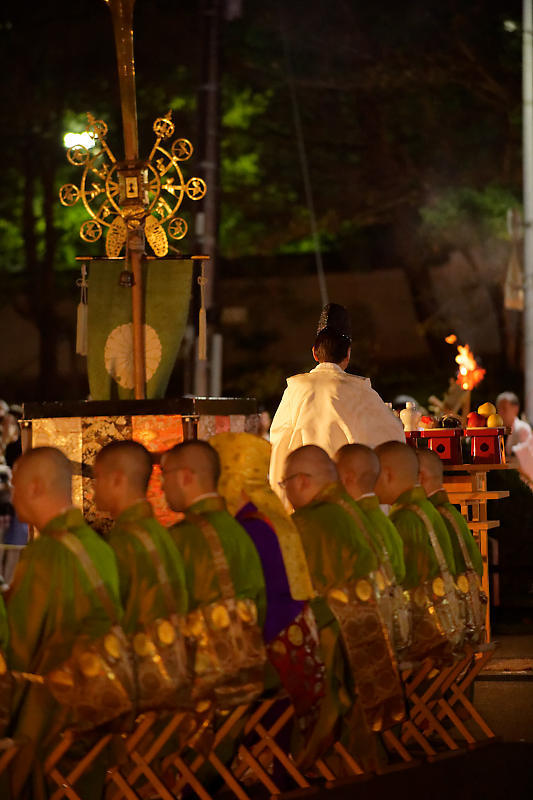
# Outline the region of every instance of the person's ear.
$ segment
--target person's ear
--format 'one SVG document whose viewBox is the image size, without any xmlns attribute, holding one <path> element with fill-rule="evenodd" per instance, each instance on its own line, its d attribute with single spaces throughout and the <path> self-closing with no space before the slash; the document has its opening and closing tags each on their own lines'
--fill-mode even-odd
<svg viewBox="0 0 533 800">
<path fill-rule="evenodd" d="M 191 469 L 187 467 L 183 467 L 176 471 L 176 479 L 178 484 L 180 488 L 185 489 L 189 487 L 193 481 L 193 473 Z"/>
<path fill-rule="evenodd" d="M 299 474 L 296 478 L 297 487 L 300 494 L 306 493 L 310 490 L 312 483 L 310 476 L 303 474 Z"/>
<path fill-rule="evenodd" d="M 28 483 L 27 492 L 29 499 L 36 499 L 40 498 L 47 493 L 46 488 L 45 482 L 41 476 L 35 475 Z"/>
<path fill-rule="evenodd" d="M 319 360 L 316 354 L 316 351 L 314 345 L 312 348 L 312 352 L 314 360 L 318 363 L 319 363 Z"/>
</svg>

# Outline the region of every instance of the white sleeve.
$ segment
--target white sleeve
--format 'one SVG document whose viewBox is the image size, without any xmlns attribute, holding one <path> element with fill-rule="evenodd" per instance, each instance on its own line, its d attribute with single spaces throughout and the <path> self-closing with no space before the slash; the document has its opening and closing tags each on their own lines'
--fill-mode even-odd
<svg viewBox="0 0 533 800">
<path fill-rule="evenodd" d="M 365 407 L 367 440 L 364 443 L 373 448 L 387 441 L 398 441 L 405 444 L 405 436 L 402 423 L 399 418 L 394 415 L 375 390 L 370 389 Z"/>
<path fill-rule="evenodd" d="M 519 428 L 517 432 L 517 437 L 518 443 L 521 443 L 527 441 L 532 433 L 531 428 L 527 422 L 523 421 Z"/>
<path fill-rule="evenodd" d="M 282 399 L 273 419 L 270 430 L 270 440 L 272 448 L 269 477 L 272 489 L 279 495 L 281 499 L 285 502 L 285 494 L 278 484 L 283 478 L 285 461 L 289 450 L 289 446 L 293 431 L 293 422 L 291 413 L 290 390 L 288 386 L 283 395 Z"/>
</svg>

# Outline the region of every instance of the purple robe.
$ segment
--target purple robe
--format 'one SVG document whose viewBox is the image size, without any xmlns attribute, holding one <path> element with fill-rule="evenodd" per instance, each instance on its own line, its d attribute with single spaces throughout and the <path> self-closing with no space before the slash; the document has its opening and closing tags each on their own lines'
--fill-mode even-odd
<svg viewBox="0 0 533 800">
<path fill-rule="evenodd" d="M 267 610 L 263 631 L 264 642 L 268 644 L 285 628 L 291 623 L 302 610 L 305 605 L 304 601 L 297 601 L 292 598 L 282 555 L 277 536 L 271 525 L 266 522 L 251 515 L 257 514 L 257 507 L 252 503 L 247 503 L 236 515 L 236 519 L 247 532 L 254 543 L 259 555 L 264 575 L 266 587 Z"/>
</svg>

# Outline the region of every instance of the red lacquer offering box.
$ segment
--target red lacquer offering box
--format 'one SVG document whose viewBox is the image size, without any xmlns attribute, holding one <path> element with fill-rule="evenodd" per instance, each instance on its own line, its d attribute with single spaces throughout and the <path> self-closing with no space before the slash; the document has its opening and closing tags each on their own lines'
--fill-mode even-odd
<svg viewBox="0 0 533 800">
<path fill-rule="evenodd" d="M 415 449 L 418 447 L 418 441 L 421 436 L 421 431 L 417 430 L 412 431 L 404 431 L 406 440 L 406 443 Z"/>
<path fill-rule="evenodd" d="M 421 437 L 428 440 L 428 448 L 436 452 L 444 463 L 453 465 L 463 463 L 461 447 L 461 439 L 464 433 L 462 429 L 458 428 L 435 428 L 420 431 Z"/>
<path fill-rule="evenodd" d="M 506 464 L 504 439 L 505 427 L 492 428 L 484 427 L 482 428 L 468 428 L 465 432 L 466 436 L 471 437 L 471 456 L 473 464 Z"/>
</svg>

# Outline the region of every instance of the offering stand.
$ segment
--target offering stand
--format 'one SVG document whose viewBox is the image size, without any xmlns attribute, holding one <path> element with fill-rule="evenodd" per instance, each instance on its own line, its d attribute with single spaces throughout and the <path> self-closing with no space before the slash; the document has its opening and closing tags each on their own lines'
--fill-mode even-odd
<svg viewBox="0 0 533 800">
<path fill-rule="evenodd" d="M 487 516 L 487 501 L 503 499 L 509 496 L 509 491 L 487 491 L 487 475 L 490 470 L 507 470 L 513 468 L 506 464 L 459 464 L 445 466 L 444 487 L 448 493 L 451 503 L 458 505 L 481 550 L 484 566 L 482 585 L 489 600 L 486 620 L 487 640 L 490 641 L 490 613 L 491 579 L 489 571 L 488 536 L 489 531 L 500 526 L 499 520 L 489 520 Z M 497 576 L 492 576 L 492 594 L 497 602 L 499 594 L 499 587 L 497 581 Z"/>
</svg>

